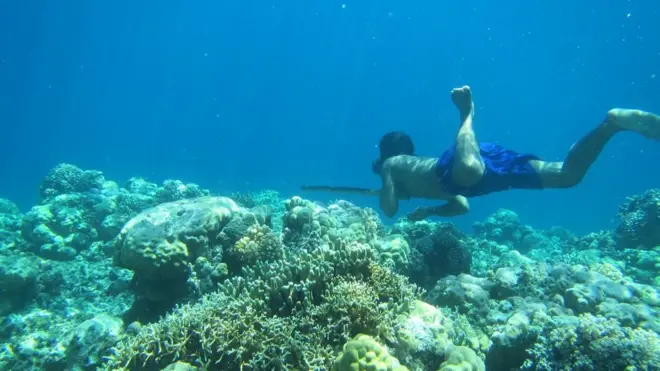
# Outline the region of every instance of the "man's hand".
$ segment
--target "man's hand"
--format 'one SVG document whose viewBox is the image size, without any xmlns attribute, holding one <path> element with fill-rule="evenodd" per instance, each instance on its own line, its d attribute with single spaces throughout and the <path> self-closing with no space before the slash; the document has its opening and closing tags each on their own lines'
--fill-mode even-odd
<svg viewBox="0 0 660 371">
<path fill-rule="evenodd" d="M 413 222 L 425 219 L 431 216 L 450 217 L 461 215 L 467 213 L 469 209 L 469 205 L 466 198 L 462 196 L 456 196 L 455 198 L 440 206 L 432 207 L 419 207 L 407 215 L 407 219 Z"/>
<path fill-rule="evenodd" d="M 431 210 L 427 207 L 418 207 L 412 212 L 408 213 L 407 217 L 408 221 L 414 222 L 416 221 L 420 221 L 426 218 L 431 215 Z"/>
</svg>

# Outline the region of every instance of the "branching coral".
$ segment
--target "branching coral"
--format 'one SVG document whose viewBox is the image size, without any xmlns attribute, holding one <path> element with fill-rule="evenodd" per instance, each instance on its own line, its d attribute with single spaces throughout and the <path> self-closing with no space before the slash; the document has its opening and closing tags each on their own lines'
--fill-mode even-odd
<svg viewBox="0 0 660 371">
<path fill-rule="evenodd" d="M 146 369 L 164 366 L 179 359 L 201 367 L 213 366 L 222 369 L 235 369 L 241 366 L 251 369 L 306 369 L 331 366 L 334 356 L 333 349 L 361 330 L 383 337 L 392 336 L 390 328 L 399 312 L 407 310 L 410 302 L 419 297 L 419 291 L 404 278 L 376 265 L 372 250 L 358 243 L 338 245 L 334 250 L 319 248 L 311 252 L 287 252 L 284 258 L 273 262 L 258 262 L 252 267 L 244 267 L 242 276 L 230 278 L 221 285 L 220 292 L 208 296 L 200 303 L 181 307 L 161 321 L 147 326 L 134 338 L 127 338 L 116 348 L 107 365 L 107 369 Z"/>
</svg>

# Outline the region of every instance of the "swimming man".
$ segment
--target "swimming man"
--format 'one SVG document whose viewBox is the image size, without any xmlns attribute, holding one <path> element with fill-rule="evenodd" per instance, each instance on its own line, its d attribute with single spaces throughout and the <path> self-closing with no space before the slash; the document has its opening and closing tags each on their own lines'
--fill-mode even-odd
<svg viewBox="0 0 660 371">
<path fill-rule="evenodd" d="M 382 178 L 382 188 L 379 193 L 381 210 L 390 218 L 398 212 L 398 199 L 422 198 L 448 201 L 443 205 L 431 207 L 420 207 L 408 215 L 408 220 L 414 221 L 433 216 L 449 217 L 468 213 L 469 207 L 468 198 L 511 189 L 531 189 L 570 188 L 579 184 L 606 144 L 617 132 L 632 131 L 651 139 L 660 140 L 660 116 L 639 110 L 625 109 L 611 109 L 600 125 L 593 129 L 572 146 L 563 162 L 547 162 L 532 154 L 522 154 L 491 143 L 478 143 L 473 129 L 474 105 L 470 88 L 466 86 L 451 90 L 451 97 L 460 114 L 460 126 L 453 146 L 437 158 L 415 156 L 413 142 L 409 136 L 402 132 L 391 132 L 384 135 L 379 143 L 380 157 L 373 162 L 372 170 Z"/>
</svg>

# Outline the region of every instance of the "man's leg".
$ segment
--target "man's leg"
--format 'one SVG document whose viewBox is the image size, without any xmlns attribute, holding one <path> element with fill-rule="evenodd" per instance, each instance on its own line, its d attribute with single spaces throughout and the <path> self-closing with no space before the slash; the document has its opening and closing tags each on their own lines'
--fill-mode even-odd
<svg viewBox="0 0 660 371">
<path fill-rule="evenodd" d="M 590 167 L 595 161 L 609 140 L 617 133 L 623 131 L 633 131 L 651 139 L 660 140 L 660 116 L 643 111 L 627 109 L 614 109 L 609 111 L 604 121 L 572 146 L 565 160 L 560 162 L 529 161 L 539 174 L 545 188 L 567 188 L 572 187 L 580 183 Z"/>
<path fill-rule="evenodd" d="M 471 91 L 468 85 L 464 87 L 453 89 L 451 93 L 452 100 L 459 110 L 460 114 L 461 125 L 457 134 L 455 141 L 455 147 L 454 160 L 452 170 L 452 180 L 458 185 L 464 187 L 470 187 L 479 182 L 484 172 L 484 164 L 480 155 L 479 146 L 473 128 L 474 106 Z"/>
</svg>

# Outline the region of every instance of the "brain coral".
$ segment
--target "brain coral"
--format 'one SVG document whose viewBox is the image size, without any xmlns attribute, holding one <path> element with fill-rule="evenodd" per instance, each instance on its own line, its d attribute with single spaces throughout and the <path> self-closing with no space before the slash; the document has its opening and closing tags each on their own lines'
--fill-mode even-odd
<svg viewBox="0 0 660 371">
<path fill-rule="evenodd" d="M 199 198 L 183 200 L 162 204 L 144 211 L 129 221 L 121 230 L 116 246 L 115 261 L 117 265 L 130 269 L 142 275 L 167 279 L 185 277 L 188 273 L 188 264 L 193 263 L 196 258 L 203 255 L 214 243 L 222 229 L 240 209 L 233 200 L 223 197 L 203 197 Z"/>
</svg>

